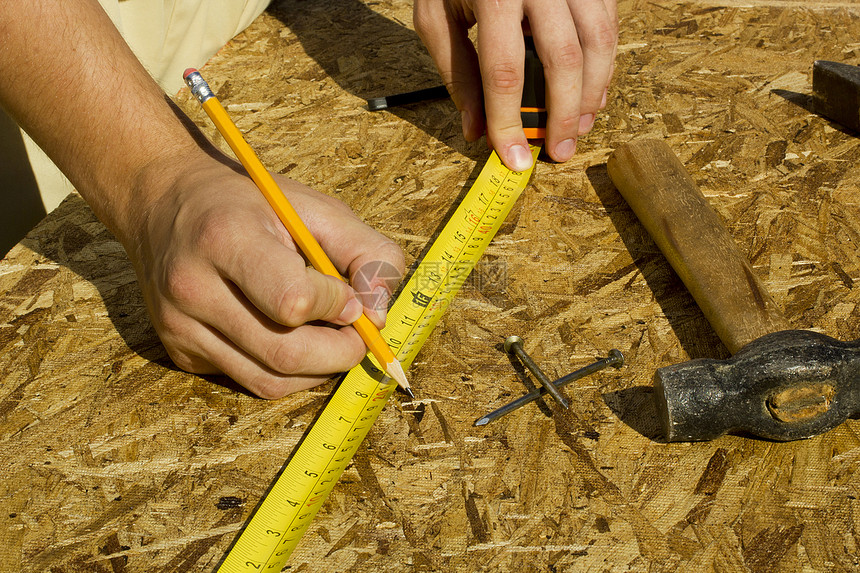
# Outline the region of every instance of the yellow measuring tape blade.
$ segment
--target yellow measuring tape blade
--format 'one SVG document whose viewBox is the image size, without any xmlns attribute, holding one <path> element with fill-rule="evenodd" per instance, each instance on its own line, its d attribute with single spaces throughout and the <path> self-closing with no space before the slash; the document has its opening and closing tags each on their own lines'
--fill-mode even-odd
<svg viewBox="0 0 860 573">
<path fill-rule="evenodd" d="M 219 573 L 263 571 L 280 571 L 352 458 L 396 387 L 368 358 L 347 374 L 324 409 L 218 569 Z M 528 182 L 531 172 L 513 172 L 505 167 L 494 151 L 468 193 L 429 250 L 390 309 L 382 334 L 404 367 L 408 368 L 432 330 L 498 230 Z M 535 159 L 540 148 L 532 146 Z"/>
</svg>

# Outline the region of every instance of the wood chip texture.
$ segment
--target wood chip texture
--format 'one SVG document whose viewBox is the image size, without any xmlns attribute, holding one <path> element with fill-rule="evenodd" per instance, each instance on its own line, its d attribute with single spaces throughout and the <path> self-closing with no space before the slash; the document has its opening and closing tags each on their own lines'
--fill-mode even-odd
<svg viewBox="0 0 860 573">
<path fill-rule="evenodd" d="M 860 330 L 860 181 L 858 137 L 810 111 L 812 61 L 819 58 L 860 64 L 860 2 L 795 0 L 621 0 L 618 63 L 606 106 L 568 164 L 542 163 L 481 264 L 428 341 L 409 375 L 418 401 L 398 395 L 390 402 L 295 552 L 286 571 L 749 572 L 846 572 L 860 569 L 860 422 L 851 420 L 822 436 L 794 443 L 774 443 L 729 435 L 707 443 L 661 443 L 650 396 L 654 369 L 698 357 L 727 357 L 727 352 L 608 178 L 605 160 L 615 146 L 634 137 L 664 138 L 683 161 L 792 325 L 852 341 Z M 333 382 L 271 403 L 251 397 L 223 378 L 192 376 L 173 367 L 150 324 L 127 256 L 78 196 L 72 196 L 34 230 L 0 264 L 0 572 L 113 573 L 208 571 L 214 568 L 334 389 Z M 440 81 L 412 26 L 411 3 L 401 0 L 279 1 L 204 67 L 206 77 L 266 165 L 346 202 L 369 224 L 399 242 L 412 264 L 432 238 L 487 156 L 486 142 L 465 143 L 453 103 L 441 101 L 374 113 L 366 111 L 363 99 L 432 86 Z M 512 333 L 551 377 L 561 376 L 617 348 L 628 357 L 623 369 L 605 371 L 567 387 L 571 409 L 537 402 L 482 428 L 473 421 L 537 384 L 501 348 Z M 224 145 L 187 91 L 176 102 L 220 145 Z"/>
</svg>

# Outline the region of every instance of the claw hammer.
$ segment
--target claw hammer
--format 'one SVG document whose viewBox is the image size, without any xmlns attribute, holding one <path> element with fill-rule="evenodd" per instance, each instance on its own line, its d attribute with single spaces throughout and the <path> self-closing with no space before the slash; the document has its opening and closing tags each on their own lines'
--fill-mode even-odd
<svg viewBox="0 0 860 573">
<path fill-rule="evenodd" d="M 733 356 L 727 360 L 699 359 L 657 369 L 654 378 L 654 398 L 665 438 L 669 441 L 711 440 L 729 431 L 743 432 L 772 440 L 785 441 L 811 437 L 835 427 L 860 410 L 860 340 L 846 343 L 813 331 L 792 329 L 717 215 L 668 145 L 660 140 L 637 140 L 618 146 L 607 162 L 610 178 L 694 298 L 711 325 Z"/>
</svg>

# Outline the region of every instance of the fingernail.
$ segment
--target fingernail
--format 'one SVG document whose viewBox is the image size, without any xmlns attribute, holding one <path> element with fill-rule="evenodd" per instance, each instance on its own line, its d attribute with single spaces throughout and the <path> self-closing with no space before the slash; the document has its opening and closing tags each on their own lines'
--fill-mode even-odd
<svg viewBox="0 0 860 573">
<path fill-rule="evenodd" d="M 377 326 L 384 326 L 388 309 L 388 305 L 390 298 L 390 294 L 386 288 L 382 286 L 377 286 L 372 292 L 373 310 L 378 317 Z"/>
<path fill-rule="evenodd" d="M 508 154 L 508 158 L 510 162 L 509 167 L 515 171 L 524 171 L 528 169 L 532 166 L 532 155 L 528 148 L 520 144 L 514 144 L 509 149 Z"/>
<path fill-rule="evenodd" d="M 337 320 L 345 324 L 350 324 L 356 321 L 361 315 L 364 309 L 363 305 L 353 296 L 346 304 L 343 310 Z"/>
<path fill-rule="evenodd" d="M 608 88 L 605 88 L 603 93 L 601 102 L 598 109 L 602 109 L 606 106 L 608 93 Z"/>
<path fill-rule="evenodd" d="M 574 155 L 576 148 L 577 140 L 572 138 L 570 139 L 565 139 L 558 144 L 555 149 L 555 158 L 560 162 L 566 161 Z"/>
<path fill-rule="evenodd" d="M 471 135 L 471 126 L 472 124 L 471 119 L 471 115 L 469 111 L 464 108 L 461 113 L 462 130 L 465 138 L 468 140 Z"/>
<path fill-rule="evenodd" d="M 590 131 L 594 123 L 595 119 L 595 114 L 584 114 L 580 116 L 579 126 L 579 130 L 578 135 L 584 135 Z"/>
</svg>

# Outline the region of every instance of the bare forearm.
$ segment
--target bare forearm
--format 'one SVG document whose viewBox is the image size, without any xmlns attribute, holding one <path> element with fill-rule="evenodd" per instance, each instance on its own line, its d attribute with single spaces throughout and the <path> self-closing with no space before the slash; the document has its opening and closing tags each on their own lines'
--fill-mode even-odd
<svg viewBox="0 0 860 573">
<path fill-rule="evenodd" d="M 158 182 L 182 154 L 200 152 L 194 140 L 169 104 L 161 90 L 134 56 L 96 0 L 5 0 L 0 6 L 0 103 L 49 155 L 89 202 L 98 215 L 124 243 L 142 210 L 165 187 Z"/>
</svg>

